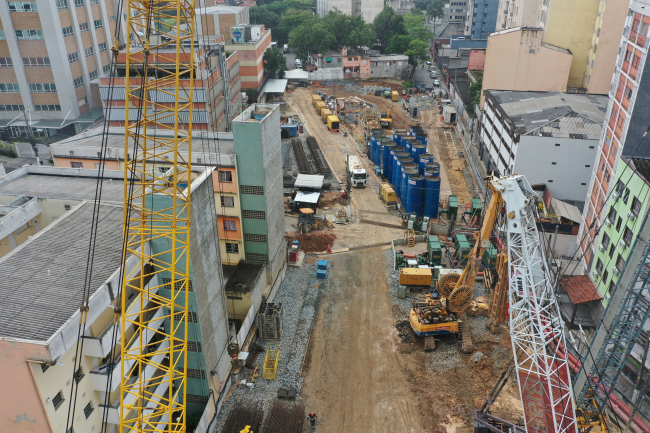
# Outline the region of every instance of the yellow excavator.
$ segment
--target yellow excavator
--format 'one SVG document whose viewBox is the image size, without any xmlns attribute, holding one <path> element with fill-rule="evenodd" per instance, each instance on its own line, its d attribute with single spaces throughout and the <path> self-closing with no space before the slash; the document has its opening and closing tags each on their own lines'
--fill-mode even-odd
<svg viewBox="0 0 650 433">
<path fill-rule="evenodd" d="M 391 105 L 386 113 L 382 113 L 381 116 L 380 120 L 380 124 L 382 128 L 391 128 L 392 126 L 392 120 L 391 113 L 393 104 L 391 104 Z"/>
</svg>

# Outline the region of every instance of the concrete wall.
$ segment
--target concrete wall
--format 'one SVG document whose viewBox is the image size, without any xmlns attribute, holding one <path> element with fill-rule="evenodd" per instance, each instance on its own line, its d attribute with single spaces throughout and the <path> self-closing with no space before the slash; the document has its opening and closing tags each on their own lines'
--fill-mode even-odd
<svg viewBox="0 0 650 433">
<path fill-rule="evenodd" d="M 471 50 L 469 54 L 468 70 L 484 70 L 485 64 L 486 50 Z"/>
<path fill-rule="evenodd" d="M 192 183 L 192 204 L 191 213 L 192 219 L 191 242 L 192 247 L 190 251 L 195 292 L 207 375 L 210 388 L 217 395 L 224 386 L 230 367 L 229 357 L 221 356 L 228 343 L 228 318 L 225 306 L 225 294 L 223 290 L 224 280 L 220 254 L 218 230 L 214 204 L 213 173 L 212 169 L 208 169 Z"/>
<path fill-rule="evenodd" d="M 582 87 L 585 73 L 587 67 L 598 6 L 600 0 L 573 0 L 569 1 L 553 1 L 550 6 L 544 37 L 546 43 L 569 49 L 573 55 L 567 86 L 572 87 Z M 614 63 L 614 58 L 610 58 L 610 62 Z"/>
<path fill-rule="evenodd" d="M 597 140 L 586 140 L 563 138 L 531 136 L 521 136 L 514 165 L 514 173 L 525 175 L 530 184 L 546 183 L 553 197 L 565 200 L 585 201 L 592 170 L 597 150 Z"/>
<path fill-rule="evenodd" d="M 544 26 L 549 0 L 500 0 L 497 15 L 497 31 L 521 26 L 538 27 L 543 28 Z"/>
<path fill-rule="evenodd" d="M 566 92 L 566 85 L 571 67 L 572 55 L 568 52 L 556 49 L 542 44 L 543 31 L 538 29 L 512 29 L 490 35 L 488 41 L 483 82 L 483 90 L 555 91 Z M 485 96 L 481 95 L 481 110 L 485 101 Z"/>
</svg>

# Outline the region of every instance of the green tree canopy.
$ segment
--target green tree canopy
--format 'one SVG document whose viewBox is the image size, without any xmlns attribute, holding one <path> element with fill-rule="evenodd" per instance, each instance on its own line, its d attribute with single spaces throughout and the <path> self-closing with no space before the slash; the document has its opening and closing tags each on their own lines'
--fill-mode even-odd
<svg viewBox="0 0 650 433">
<path fill-rule="evenodd" d="M 312 17 L 290 32 L 290 39 L 289 46 L 298 50 L 297 56 L 306 62 L 308 53 L 326 53 L 334 43 L 334 37 L 322 21 L 316 17 Z"/>
<path fill-rule="evenodd" d="M 275 27 L 279 24 L 281 17 L 276 13 L 268 10 L 266 6 L 252 7 L 249 12 L 249 18 L 251 23 L 258 24 L 263 24 L 267 28 L 274 29 L 273 36 L 275 36 Z"/>
<path fill-rule="evenodd" d="M 471 84 L 468 90 L 468 98 L 472 101 L 473 105 L 477 105 L 481 102 L 480 101 L 482 90 L 482 77 L 481 77 L 477 79 L 477 81 Z"/>
<path fill-rule="evenodd" d="M 419 39 L 424 41 L 428 41 L 433 39 L 433 33 L 426 27 L 425 23 L 425 19 L 424 15 L 420 14 L 415 14 L 411 13 L 404 16 L 405 23 L 408 34 L 412 39 Z M 416 10 L 417 9 L 412 9 L 412 12 Z"/>
<path fill-rule="evenodd" d="M 334 37 L 334 43 L 330 49 L 339 50 L 345 46 L 351 47 L 364 46 L 372 46 L 374 39 L 374 33 L 371 26 L 364 21 L 363 17 L 359 16 L 352 16 L 344 14 L 336 9 L 330 12 L 323 18 L 323 22 Z"/>
<path fill-rule="evenodd" d="M 280 44 L 285 44 L 289 39 L 289 35 L 291 31 L 300 26 L 304 22 L 313 18 L 313 15 L 308 11 L 299 11 L 295 9 L 290 9 L 282 16 L 279 25 L 273 29 L 273 38 Z"/>
<path fill-rule="evenodd" d="M 380 43 L 382 52 L 386 52 L 387 49 L 391 40 L 394 35 L 407 35 L 407 30 L 405 24 L 404 16 L 396 14 L 394 10 L 389 6 L 385 6 L 381 13 L 377 15 L 372 26 L 378 41 Z"/>
<path fill-rule="evenodd" d="M 277 49 L 267 49 L 264 54 L 263 58 L 264 62 L 264 69 L 274 78 L 284 78 L 284 74 L 287 68 L 286 59 L 282 53 Z"/>
<path fill-rule="evenodd" d="M 387 53 L 396 54 L 400 54 L 405 53 L 408 49 L 410 41 L 411 43 L 411 38 L 406 35 L 394 35 L 391 39 L 389 43 L 388 47 L 386 51 Z"/>
<path fill-rule="evenodd" d="M 443 16 L 444 0 L 431 0 L 426 8 L 426 13 L 427 17 L 435 19 L 441 18 Z"/>
<path fill-rule="evenodd" d="M 409 64 L 413 66 L 412 70 L 411 75 L 412 76 L 417 66 L 426 62 L 429 58 L 429 46 L 426 41 L 418 40 L 412 40 L 409 44 L 408 49 L 404 52 L 409 58 Z"/>
</svg>

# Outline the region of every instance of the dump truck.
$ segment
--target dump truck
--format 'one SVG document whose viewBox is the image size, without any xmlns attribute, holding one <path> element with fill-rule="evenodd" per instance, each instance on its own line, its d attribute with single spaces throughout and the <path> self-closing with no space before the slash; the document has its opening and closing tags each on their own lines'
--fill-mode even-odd
<svg viewBox="0 0 650 433">
<path fill-rule="evenodd" d="M 347 175 L 350 181 L 350 185 L 354 187 L 365 187 L 367 182 L 367 173 L 360 160 L 356 155 L 347 155 L 346 159 Z"/>
</svg>

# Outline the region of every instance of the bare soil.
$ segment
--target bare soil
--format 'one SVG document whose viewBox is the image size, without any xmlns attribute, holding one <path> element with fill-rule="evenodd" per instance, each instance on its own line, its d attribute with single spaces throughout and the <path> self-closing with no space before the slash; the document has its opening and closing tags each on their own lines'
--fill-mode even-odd
<svg viewBox="0 0 650 433">
<path fill-rule="evenodd" d="M 322 252 L 326 251 L 328 246 L 333 244 L 336 237 L 335 233 L 327 232 L 326 233 L 320 232 L 313 232 L 305 234 L 291 233 L 287 233 L 286 237 L 289 243 L 295 240 L 299 240 L 299 248 L 306 252 Z"/>
</svg>

